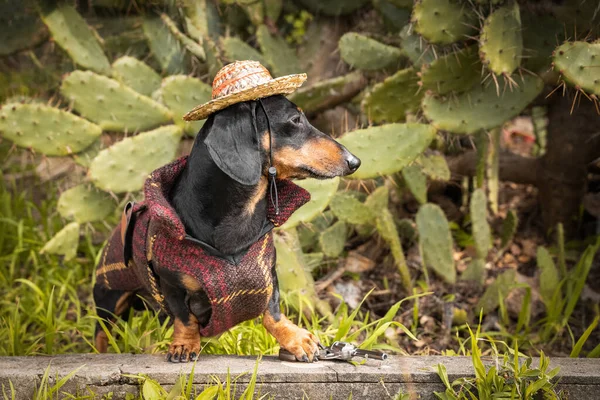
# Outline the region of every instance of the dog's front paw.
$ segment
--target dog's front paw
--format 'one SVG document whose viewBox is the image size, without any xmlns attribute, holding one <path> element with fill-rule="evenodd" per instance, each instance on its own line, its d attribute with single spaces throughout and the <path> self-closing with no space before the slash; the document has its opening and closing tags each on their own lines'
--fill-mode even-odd
<svg viewBox="0 0 600 400">
<path fill-rule="evenodd" d="M 179 343 L 173 342 L 170 346 L 167 355 L 167 361 L 173 362 L 175 363 L 182 362 L 197 361 L 200 351 L 200 339 L 195 343 Z"/>
<path fill-rule="evenodd" d="M 286 335 L 279 338 L 280 346 L 294 355 L 298 361 L 309 362 L 318 361 L 320 343 L 317 337 L 305 329 L 294 326 L 295 329 L 289 329 Z"/>
</svg>

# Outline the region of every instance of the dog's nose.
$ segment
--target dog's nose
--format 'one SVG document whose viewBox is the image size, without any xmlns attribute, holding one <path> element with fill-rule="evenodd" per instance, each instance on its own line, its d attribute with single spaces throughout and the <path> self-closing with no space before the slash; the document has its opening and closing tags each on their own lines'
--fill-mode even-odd
<svg viewBox="0 0 600 400">
<path fill-rule="evenodd" d="M 360 166 L 361 164 L 361 160 L 357 157 L 351 154 L 348 154 L 346 161 L 351 172 L 355 172 Z"/>
</svg>

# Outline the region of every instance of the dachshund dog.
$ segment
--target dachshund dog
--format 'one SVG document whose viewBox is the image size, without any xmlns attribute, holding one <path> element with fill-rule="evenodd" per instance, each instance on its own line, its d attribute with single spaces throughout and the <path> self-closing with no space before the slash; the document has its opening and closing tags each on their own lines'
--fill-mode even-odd
<svg viewBox="0 0 600 400">
<path fill-rule="evenodd" d="M 197 136 L 187 162 L 169 190 L 169 201 L 185 228 L 185 233 L 222 255 L 243 255 L 249 245 L 263 234 L 272 197 L 270 193 L 270 167 L 276 167 L 277 180 L 311 178 L 324 179 L 351 174 L 359 168 L 360 160 L 340 144 L 311 125 L 300 108 L 280 94 L 261 99 L 234 104 L 210 116 Z M 174 323 L 174 336 L 167 355 L 168 361 L 185 362 L 196 359 L 200 351 L 200 330 L 212 319 L 218 319 L 203 287 L 197 280 L 177 269 L 156 268 L 155 273 L 160 284 L 160 290 Z M 280 310 L 274 255 L 269 261 L 272 286 L 266 309 L 263 313 L 263 323 L 268 332 L 276 338 L 280 346 L 291 352 L 300 361 L 311 362 L 317 359 L 319 353 L 318 340 L 314 335 L 292 323 Z M 131 307 L 137 308 L 139 290 L 118 290 L 102 284 L 99 276 L 94 292 L 98 315 L 106 319 L 123 314 Z M 99 351 L 107 351 L 107 338 L 105 332 L 97 327 L 96 334 L 96 345 Z"/>
</svg>

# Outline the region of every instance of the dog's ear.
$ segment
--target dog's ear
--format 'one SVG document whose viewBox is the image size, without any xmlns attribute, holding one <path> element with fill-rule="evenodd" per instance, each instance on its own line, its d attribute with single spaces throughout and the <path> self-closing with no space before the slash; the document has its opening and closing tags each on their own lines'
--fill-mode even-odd
<svg viewBox="0 0 600 400">
<path fill-rule="evenodd" d="M 258 183 L 262 172 L 262 160 L 256 124 L 256 102 L 252 101 L 233 105 L 217 113 L 213 118 L 212 124 L 204 142 L 208 149 L 211 157 L 218 167 L 230 177 L 240 183 L 246 185 L 254 185 Z"/>
</svg>

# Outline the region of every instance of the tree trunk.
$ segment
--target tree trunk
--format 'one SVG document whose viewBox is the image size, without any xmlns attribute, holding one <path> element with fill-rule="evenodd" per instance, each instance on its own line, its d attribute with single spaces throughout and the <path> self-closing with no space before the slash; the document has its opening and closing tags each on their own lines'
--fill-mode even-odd
<svg viewBox="0 0 600 400">
<path fill-rule="evenodd" d="M 574 235 L 577 229 L 577 218 L 584 194 L 586 190 L 586 170 L 589 163 L 596 157 L 600 156 L 600 118 L 593 103 L 583 97 L 570 114 L 573 103 L 572 97 L 555 94 L 549 100 L 548 116 L 549 120 L 547 148 L 538 171 L 538 182 L 539 196 L 544 226 L 547 232 L 555 228 L 558 223 L 563 223 L 567 237 Z"/>
</svg>

